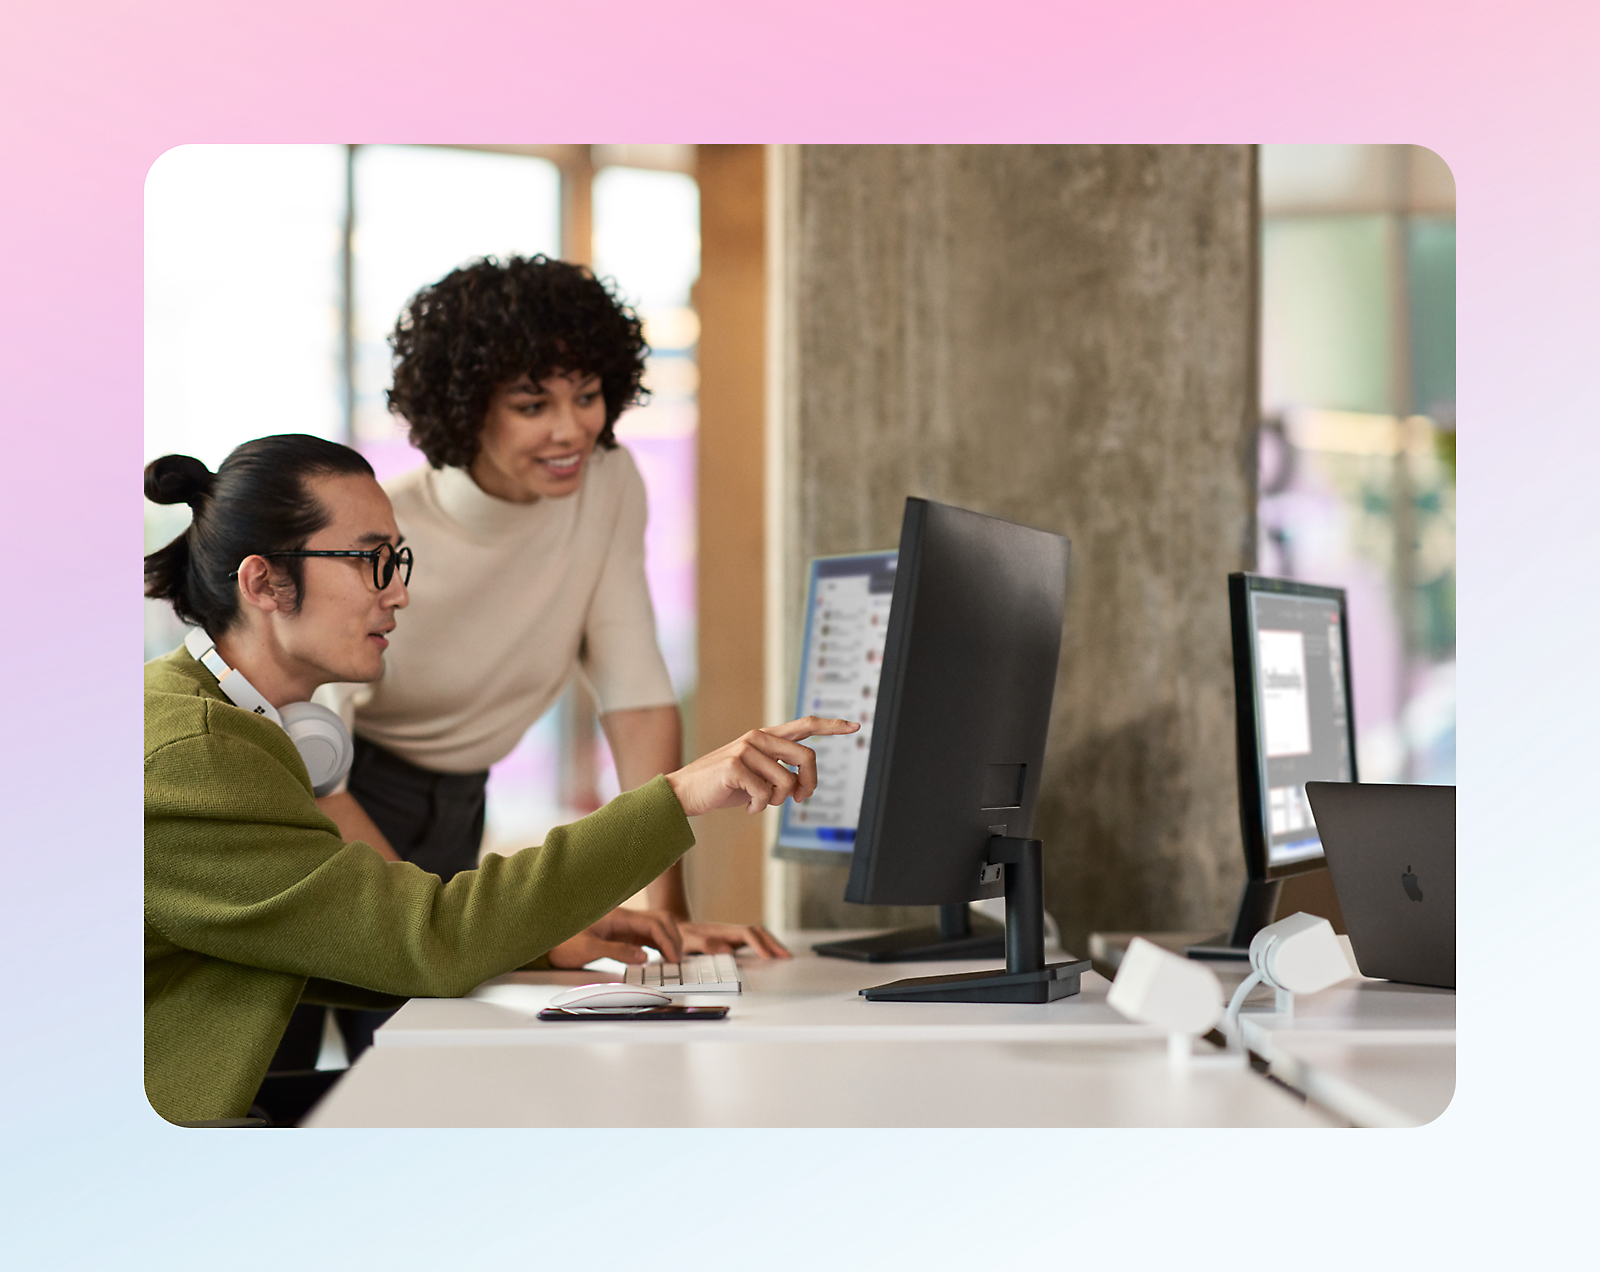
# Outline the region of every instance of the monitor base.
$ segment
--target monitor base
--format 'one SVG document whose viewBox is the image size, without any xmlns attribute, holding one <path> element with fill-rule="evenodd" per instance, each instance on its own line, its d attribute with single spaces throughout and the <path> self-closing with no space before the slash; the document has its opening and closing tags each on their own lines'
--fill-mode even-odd
<svg viewBox="0 0 1600 1272">
<path fill-rule="evenodd" d="M 1042 844 L 1037 840 L 996 835 L 987 840 L 987 863 L 1002 866 L 1005 891 L 1005 968 L 941 976 L 906 979 L 858 991 L 870 1001 L 1045 1003 L 1079 993 L 1081 974 L 1091 968 L 1090 960 L 1080 960 L 1047 966 L 1044 961 L 1044 939 L 1042 879 Z M 949 905 L 941 907 L 941 927 L 946 927 L 958 918 Z"/>
<path fill-rule="evenodd" d="M 1019 972 L 999 970 L 905 979 L 861 990 L 859 994 L 870 1001 L 929 1002 L 1043 1003 L 1075 995 L 1080 991 L 1081 975 L 1092 967 L 1087 959 Z"/>
</svg>

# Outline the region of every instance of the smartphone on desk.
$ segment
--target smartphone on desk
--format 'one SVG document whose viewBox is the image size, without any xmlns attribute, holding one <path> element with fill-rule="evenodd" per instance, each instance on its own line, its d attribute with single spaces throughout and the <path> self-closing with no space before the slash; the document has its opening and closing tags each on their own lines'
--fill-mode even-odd
<svg viewBox="0 0 1600 1272">
<path fill-rule="evenodd" d="M 666 1005 L 625 1009 L 591 1010 L 572 1010 L 560 1008 L 544 1008 L 537 1013 L 537 1019 L 548 1021 L 577 1021 L 686 1020 L 716 1020 L 726 1018 L 729 1008 L 725 1006 L 694 1006 L 672 1004 Z"/>
</svg>

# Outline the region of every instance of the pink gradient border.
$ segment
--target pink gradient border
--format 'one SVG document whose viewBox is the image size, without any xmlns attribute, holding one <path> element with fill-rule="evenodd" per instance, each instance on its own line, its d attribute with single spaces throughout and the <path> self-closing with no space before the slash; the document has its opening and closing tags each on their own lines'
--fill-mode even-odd
<svg viewBox="0 0 1600 1272">
<path fill-rule="evenodd" d="M 1436 0 L 1091 4 L 817 3 L 764 7 L 721 0 L 591 6 L 493 2 L 438 4 L 289 0 L 268 6 L 72 1 L 12 8 L 0 57 L 5 180 L 0 186 L 0 380 L 5 386 L 7 605 L 6 856 L 11 915 L 0 931 L 12 973 L 0 1221 L 26 1266 L 134 1265 L 146 1249 L 169 1265 L 263 1267 L 301 1249 L 310 1264 L 368 1257 L 394 1267 L 583 1262 L 647 1246 L 668 1266 L 705 1262 L 689 1244 L 628 1228 L 596 1247 L 551 1221 L 574 1214 L 600 1221 L 609 1180 L 732 1165 L 760 1180 L 759 1197 L 717 1225 L 719 1244 L 771 1267 L 881 1265 L 887 1260 L 1127 1257 L 1131 1232 L 1144 1259 L 1298 1243 L 1317 1263 L 1506 1254 L 1548 1264 L 1570 1235 L 1585 1172 L 1560 1147 L 1594 1131 L 1586 1063 L 1598 1028 L 1581 1003 L 1597 879 L 1590 802 L 1598 680 L 1589 669 L 1596 607 L 1587 584 L 1594 478 L 1600 168 L 1593 163 L 1600 12 L 1590 3 L 1447 5 Z M 1075 1133 L 474 1133 L 197 1137 L 158 1123 L 139 1091 L 137 668 L 140 599 L 122 559 L 139 526 L 142 178 L 160 152 L 186 141 L 905 141 L 910 142 L 1404 141 L 1430 145 L 1455 168 L 1459 206 L 1460 583 L 1461 1039 L 1456 1104 L 1428 1130 L 1386 1137 Z M 950 1159 L 1011 1162 L 1008 1223 L 953 1222 L 947 1201 L 984 1190 L 934 1168 Z M 1223 1238 L 1267 1152 L 1299 1200 L 1285 1209 L 1251 1206 L 1250 1234 Z M 1581 1060 L 1559 1081 L 1538 1078 L 1541 1054 Z M 424 1169 L 440 1181 L 425 1208 L 408 1189 Z M 1568 977 L 1533 975 L 1539 956 L 1577 969 Z M 1551 892 L 1583 898 L 1569 918 Z"/>
</svg>

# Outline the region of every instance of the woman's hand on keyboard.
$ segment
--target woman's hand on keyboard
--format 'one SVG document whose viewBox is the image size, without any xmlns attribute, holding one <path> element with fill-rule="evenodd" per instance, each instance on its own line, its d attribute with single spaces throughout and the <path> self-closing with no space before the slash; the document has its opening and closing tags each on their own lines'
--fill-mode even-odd
<svg viewBox="0 0 1600 1272">
<path fill-rule="evenodd" d="M 646 962 L 647 957 L 642 946 L 648 945 L 658 950 L 666 962 L 681 962 L 683 943 L 676 918 L 665 911 L 618 908 L 575 936 L 553 948 L 548 955 L 552 966 L 558 968 L 580 968 L 597 959 L 608 958 L 625 963 L 638 964 Z"/>
<path fill-rule="evenodd" d="M 792 797 L 798 802 L 810 797 L 817 785 L 815 753 L 798 743 L 809 736 L 855 733 L 861 726 L 856 722 L 808 716 L 798 720 L 749 733 L 666 776 L 687 816 L 694 816 L 718 809 L 743 806 L 752 814 Z"/>
<path fill-rule="evenodd" d="M 731 953 L 738 949 L 749 947 L 758 957 L 786 959 L 792 957 L 791 953 L 762 926 L 687 921 L 680 919 L 679 924 L 685 953 Z"/>
</svg>

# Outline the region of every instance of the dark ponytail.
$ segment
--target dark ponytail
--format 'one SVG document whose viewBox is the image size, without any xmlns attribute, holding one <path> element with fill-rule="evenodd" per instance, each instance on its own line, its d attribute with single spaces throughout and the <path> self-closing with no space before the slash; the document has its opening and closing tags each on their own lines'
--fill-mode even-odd
<svg viewBox="0 0 1600 1272">
<path fill-rule="evenodd" d="M 308 488 L 308 479 L 320 475 L 374 475 L 369 462 L 351 448 L 310 435 L 278 435 L 247 442 L 232 451 L 214 475 L 201 461 L 187 455 L 166 455 L 145 466 L 145 497 L 158 505 L 186 504 L 194 511 L 190 526 L 166 546 L 145 557 L 145 595 L 169 601 L 182 622 L 205 628 L 214 638 L 229 629 L 238 617 L 239 603 L 234 574 L 246 556 L 300 548 L 332 518 Z M 283 566 L 292 588 L 292 605 L 298 606 L 303 584 L 303 561 L 289 558 Z"/>
</svg>

